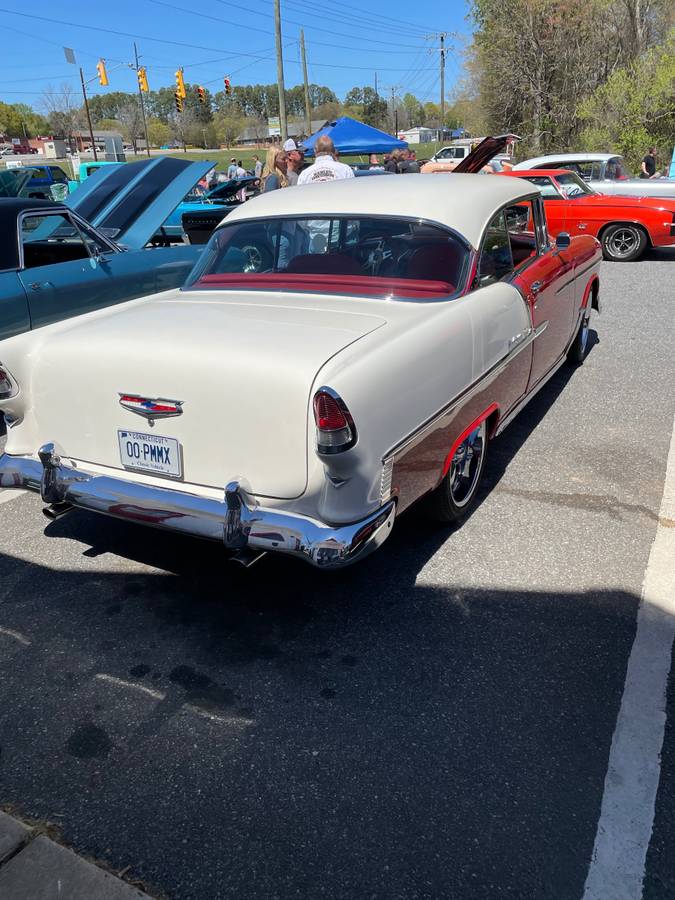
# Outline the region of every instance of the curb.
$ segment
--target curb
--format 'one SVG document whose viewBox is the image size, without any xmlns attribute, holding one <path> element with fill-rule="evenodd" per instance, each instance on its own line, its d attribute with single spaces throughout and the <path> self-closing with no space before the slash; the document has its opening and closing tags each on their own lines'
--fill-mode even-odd
<svg viewBox="0 0 675 900">
<path fill-rule="evenodd" d="M 70 900 L 138 900 L 151 900 L 150 896 L 105 870 L 97 866 L 16 819 L 0 811 L 0 897 L 15 900 L 55 900 L 66 897 Z"/>
</svg>

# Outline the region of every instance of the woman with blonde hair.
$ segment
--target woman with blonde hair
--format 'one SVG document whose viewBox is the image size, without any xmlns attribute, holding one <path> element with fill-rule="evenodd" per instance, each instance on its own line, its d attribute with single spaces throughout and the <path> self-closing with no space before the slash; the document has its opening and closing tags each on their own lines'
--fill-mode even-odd
<svg viewBox="0 0 675 900">
<path fill-rule="evenodd" d="M 287 157 L 285 151 L 281 148 L 277 146 L 271 146 L 267 151 L 265 164 L 262 175 L 262 191 L 265 192 L 287 187 L 289 182 L 286 175 L 287 167 Z"/>
</svg>

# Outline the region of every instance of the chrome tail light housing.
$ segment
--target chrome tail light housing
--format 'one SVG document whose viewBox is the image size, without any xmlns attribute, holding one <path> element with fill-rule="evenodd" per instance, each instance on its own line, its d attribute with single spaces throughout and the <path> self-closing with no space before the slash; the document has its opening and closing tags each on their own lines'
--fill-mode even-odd
<svg viewBox="0 0 675 900">
<path fill-rule="evenodd" d="M 346 451 L 356 443 L 357 435 L 354 421 L 346 405 L 340 396 L 330 388 L 323 386 L 315 394 L 313 400 L 313 408 L 316 430 L 316 442 L 317 452 L 322 455 L 331 455 Z"/>
</svg>

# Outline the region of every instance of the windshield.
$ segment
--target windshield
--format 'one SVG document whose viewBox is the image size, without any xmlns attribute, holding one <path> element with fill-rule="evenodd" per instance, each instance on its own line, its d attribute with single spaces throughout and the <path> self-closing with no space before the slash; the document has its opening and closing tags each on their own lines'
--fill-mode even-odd
<svg viewBox="0 0 675 900">
<path fill-rule="evenodd" d="M 226 224 L 215 232 L 186 284 L 186 288 L 282 288 L 299 290 L 411 297 L 445 297 L 456 292 L 465 283 L 470 249 L 459 237 L 441 227 L 414 220 L 373 217 L 326 217 L 252 220 Z"/>
<path fill-rule="evenodd" d="M 571 199 L 581 196 L 596 193 L 583 180 L 577 173 L 567 172 L 555 176 L 557 182 L 562 192 L 566 198 Z"/>
<path fill-rule="evenodd" d="M 527 180 L 539 187 L 544 199 L 571 199 L 596 193 L 576 174 L 571 172 L 555 175 L 555 182 L 552 176 L 527 176 Z"/>
</svg>

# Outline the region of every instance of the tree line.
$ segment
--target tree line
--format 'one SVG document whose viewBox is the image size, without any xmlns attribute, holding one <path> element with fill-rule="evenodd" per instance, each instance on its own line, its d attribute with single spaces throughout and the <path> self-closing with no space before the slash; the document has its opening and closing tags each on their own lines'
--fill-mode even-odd
<svg viewBox="0 0 675 900">
<path fill-rule="evenodd" d="M 163 87 L 143 94 L 150 143 L 156 147 L 175 142 L 211 147 L 221 143 L 230 147 L 245 129 L 260 143 L 268 137 L 268 119 L 280 114 L 277 83 L 267 84 L 234 85 L 229 96 L 222 90 L 215 92 L 205 89 L 203 104 L 199 102 L 196 85 L 187 84 L 183 113 L 176 113 L 174 87 Z M 392 102 L 386 100 L 370 86 L 356 86 L 349 90 L 342 101 L 328 86 L 311 84 L 309 88 L 312 120 L 321 122 L 345 115 L 389 131 L 424 124 L 435 128 L 440 125 L 440 106 L 432 102 L 422 102 L 412 93 L 395 96 Z M 0 104 L 0 133 L 11 136 L 52 134 L 69 140 L 75 133 L 87 131 L 86 117 L 79 91 L 65 83 L 60 88 L 50 87 L 44 91 L 40 101 L 44 114 L 38 113 L 24 104 Z M 142 117 L 137 92 L 112 91 L 93 95 L 88 99 L 94 129 L 120 131 L 136 150 L 138 140 L 144 139 Z M 297 85 L 285 91 L 287 114 L 291 123 L 297 122 L 304 128 L 305 116 L 303 86 Z M 450 104 L 444 123 L 453 128 L 462 124 Z"/>
<path fill-rule="evenodd" d="M 471 0 L 474 33 L 467 66 L 468 75 L 455 96 L 456 108 L 462 109 L 467 126 L 483 132 L 513 131 L 522 137 L 521 154 L 534 155 L 551 151 L 575 150 L 622 151 L 634 164 L 652 143 L 659 147 L 663 156 L 671 154 L 675 138 L 675 5 L 667 0 L 531 0 Z"/>
</svg>

